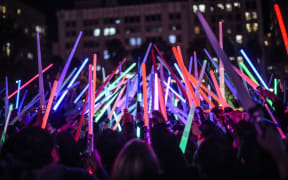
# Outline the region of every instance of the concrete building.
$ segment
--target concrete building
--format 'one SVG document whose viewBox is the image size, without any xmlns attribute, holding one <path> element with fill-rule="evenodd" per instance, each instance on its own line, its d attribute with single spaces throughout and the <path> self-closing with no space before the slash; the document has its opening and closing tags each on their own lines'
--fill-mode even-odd
<svg viewBox="0 0 288 180">
<path fill-rule="evenodd" d="M 109 57 L 112 56 L 108 53 L 105 41 L 116 39 L 120 40 L 126 50 L 130 51 L 140 46 L 146 41 L 155 42 L 162 40 L 171 45 L 180 45 L 187 65 L 189 55 L 192 55 L 194 49 L 201 55 L 203 51 L 203 47 L 210 47 L 210 46 L 205 34 L 194 13 L 198 10 L 202 12 L 213 29 L 218 35 L 218 22 L 223 21 L 224 50 L 228 44 L 230 49 L 233 47 L 233 52 L 229 54 L 232 61 L 243 60 L 237 52 L 239 48 L 247 45 L 252 37 L 254 42 L 264 43 L 262 36 L 262 21 L 261 0 L 240 0 L 236 1 L 226 0 L 217 1 L 207 0 L 186 0 L 174 2 L 167 1 L 158 3 L 118 6 L 117 1 L 113 0 L 107 2 L 105 7 L 98 1 L 88 1 L 76 1 L 76 6 L 74 10 L 62 10 L 57 13 L 58 21 L 58 41 L 54 46 L 54 55 L 60 55 L 63 59 L 67 59 L 79 31 L 85 31 L 77 50 L 76 55 L 81 58 L 89 56 L 96 51 L 100 56 L 100 66 L 110 67 Z M 226 39 L 230 42 L 226 44 Z"/>
</svg>

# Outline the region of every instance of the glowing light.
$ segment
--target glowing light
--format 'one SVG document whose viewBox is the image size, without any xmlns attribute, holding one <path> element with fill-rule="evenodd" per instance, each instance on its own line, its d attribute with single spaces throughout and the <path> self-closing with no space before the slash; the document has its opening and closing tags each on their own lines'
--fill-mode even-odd
<svg viewBox="0 0 288 180">
<path fill-rule="evenodd" d="M 258 72 L 255 67 L 252 63 L 251 61 L 243 49 L 240 50 L 240 51 L 243 56 L 250 66 L 256 75 L 258 79 L 259 79 L 261 83 L 265 88 L 266 89 L 268 90 L 269 89 L 265 82 L 261 76 Z"/>
<path fill-rule="evenodd" d="M 21 90 L 31 83 L 32 82 L 39 77 L 39 74 L 36 75 L 24 84 L 21 86 L 19 90 Z M 42 70 L 43 74 L 45 72 L 53 66 L 53 64 L 50 64 L 50 65 L 46 67 L 46 68 Z M 15 91 L 8 96 L 8 99 L 12 98 L 18 91 L 17 89 L 16 91 Z"/>
<path fill-rule="evenodd" d="M 143 91 L 143 95 L 144 111 L 144 125 L 145 127 L 149 127 L 148 111 L 147 95 L 147 91 L 146 76 L 146 66 L 143 62 L 142 64 L 142 77 L 143 87 L 142 85 Z"/>
<path fill-rule="evenodd" d="M 277 18 L 279 25 L 282 35 L 283 40 L 285 45 L 287 55 L 288 53 L 288 39 L 287 32 L 283 19 L 280 8 L 278 4 L 274 4 L 274 8 Z"/>
<path fill-rule="evenodd" d="M 16 104 L 15 108 L 18 109 L 19 101 L 20 94 L 20 90 L 19 90 L 21 86 L 21 80 L 18 80 L 18 90 L 17 88 L 18 92 L 17 90 Z"/>
</svg>

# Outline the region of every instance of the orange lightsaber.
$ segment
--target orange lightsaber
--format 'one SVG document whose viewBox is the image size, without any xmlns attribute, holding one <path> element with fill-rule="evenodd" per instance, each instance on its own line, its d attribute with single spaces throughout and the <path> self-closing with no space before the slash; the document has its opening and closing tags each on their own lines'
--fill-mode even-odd
<svg viewBox="0 0 288 180">
<path fill-rule="evenodd" d="M 238 75 L 242 77 L 254 90 L 258 87 L 258 84 L 257 84 L 247 76 L 238 69 L 237 68 L 233 66 L 234 70 L 236 71 Z"/>
<path fill-rule="evenodd" d="M 144 111 L 144 125 L 145 127 L 149 127 L 148 111 L 147 93 L 146 75 L 146 65 L 144 64 L 142 64 L 142 77 L 143 87 L 142 85 L 143 91 L 143 95 Z"/>
<path fill-rule="evenodd" d="M 120 92 L 115 102 L 114 101 L 114 105 L 108 117 L 109 121 L 112 117 L 113 113 L 115 110 L 117 106 L 118 102 L 122 96 L 126 87 L 127 86 L 123 87 L 123 88 Z"/>
<path fill-rule="evenodd" d="M 163 116 L 165 121 L 168 121 L 167 113 L 166 110 L 164 98 L 161 86 L 160 80 L 161 79 L 157 78 L 158 84 L 158 92 L 159 98 L 160 110 Z"/>
<path fill-rule="evenodd" d="M 57 85 L 58 81 L 56 79 L 53 84 L 53 85 L 50 95 L 48 103 L 43 119 L 42 123 L 41 128 L 44 129 L 46 128 L 47 122 L 51 108 L 54 97 L 54 95 Z"/>
<path fill-rule="evenodd" d="M 113 131 L 115 131 L 122 118 L 123 114 L 123 112 L 122 112 L 119 117 L 119 118 L 113 127 Z"/>
<path fill-rule="evenodd" d="M 210 75 L 212 79 L 214 85 L 218 95 L 220 99 L 221 104 L 225 107 L 226 107 L 226 103 L 223 97 L 222 96 L 221 91 L 220 93 L 220 89 L 215 76 L 213 70 L 208 71 L 210 72 Z"/>
</svg>

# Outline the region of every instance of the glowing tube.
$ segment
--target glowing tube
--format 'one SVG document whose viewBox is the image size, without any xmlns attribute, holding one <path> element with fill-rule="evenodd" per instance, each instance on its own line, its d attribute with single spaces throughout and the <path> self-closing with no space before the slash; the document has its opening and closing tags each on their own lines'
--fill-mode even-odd
<svg viewBox="0 0 288 180">
<path fill-rule="evenodd" d="M 41 53 L 40 46 L 40 41 L 39 32 L 36 33 L 37 39 L 37 48 L 38 64 L 38 68 L 39 80 L 38 78 L 39 82 L 39 86 L 40 102 L 40 109 L 42 109 L 43 110 L 45 105 L 44 88 L 43 78 L 42 67 Z"/>
<path fill-rule="evenodd" d="M 5 123 L 1 138 L 1 139 L 2 144 L 5 140 L 7 130 L 10 118 L 11 112 L 13 110 L 9 109 L 8 112 L 8 113 Z"/>
<path fill-rule="evenodd" d="M 158 92 L 159 94 L 158 87 L 158 75 L 155 71 L 154 80 L 154 109 L 152 109 L 158 111 L 159 109 L 159 96 Z"/>
<path fill-rule="evenodd" d="M 105 97 L 108 97 L 109 96 L 109 92 L 107 86 L 106 87 L 105 85 L 104 90 Z M 102 67 L 102 72 L 103 80 L 104 82 L 106 78 L 105 71 L 104 67 Z M 110 114 L 111 109 L 110 106 L 108 106 L 107 111 L 107 115 Z M 95 96 L 95 91 L 94 94 Z"/>
<path fill-rule="evenodd" d="M 81 130 L 83 120 L 85 112 L 86 106 L 88 99 L 88 93 L 87 93 L 84 104 L 83 103 L 83 107 L 81 113 L 81 114 L 78 125 L 75 136 L 75 141 L 78 142 Z"/>
<path fill-rule="evenodd" d="M 235 67 L 233 67 L 235 71 L 236 71 L 238 75 L 242 77 L 254 90 L 258 87 L 258 84 L 257 84 L 253 81 L 247 76 L 238 69 Z"/>
<path fill-rule="evenodd" d="M 191 55 L 189 65 L 189 74 L 191 74 L 193 61 L 193 57 Z"/>
<path fill-rule="evenodd" d="M 89 135 L 93 135 L 93 116 L 92 112 L 93 113 L 92 109 L 94 108 L 94 102 L 92 95 L 93 84 L 92 81 L 92 66 L 93 65 L 89 64 L 88 77 L 88 82 L 89 86 L 88 91 L 88 102 L 89 106 L 88 104 L 89 109 L 88 118 L 88 133 Z"/>
<path fill-rule="evenodd" d="M 6 90 L 5 99 L 5 118 L 6 120 L 8 115 L 9 109 L 9 104 L 8 89 L 9 89 L 8 86 L 8 78 L 9 77 L 5 76 L 6 89 L 4 90 Z"/>
<path fill-rule="evenodd" d="M 165 104 L 167 104 L 168 94 L 169 94 L 169 90 L 171 78 L 169 75 L 166 89 L 165 98 Z M 164 81 L 164 83 L 165 83 L 165 82 Z"/>
<path fill-rule="evenodd" d="M 28 92 L 28 90 L 25 90 L 24 94 L 19 106 L 17 112 L 17 114 L 18 116 L 22 108 L 24 102 L 27 94 Z"/>
<path fill-rule="evenodd" d="M 83 89 L 73 102 L 75 105 L 87 90 L 89 88 L 89 84 L 84 87 L 86 88 L 83 88 Z"/>
<path fill-rule="evenodd" d="M 36 75 L 24 84 L 21 86 L 19 90 L 21 90 L 24 88 L 37 78 L 39 77 L 39 74 Z M 45 72 L 53 66 L 53 64 L 51 64 L 45 68 L 42 72 L 44 73 Z M 8 96 L 8 99 L 12 98 L 17 92 L 18 90 L 15 91 Z"/>
<path fill-rule="evenodd" d="M 218 85 L 216 78 L 212 70 L 208 71 L 210 72 L 210 75 L 212 79 L 214 85 L 216 89 L 218 95 L 220 99 L 221 105 L 225 107 L 226 105 L 224 98 L 223 98 Z"/>
<path fill-rule="evenodd" d="M 162 90 L 160 80 L 157 76 L 157 79 L 155 79 L 158 85 L 156 86 L 160 88 L 158 88 L 158 93 L 159 95 L 155 97 L 158 97 L 159 97 L 160 107 L 160 109 L 165 121 L 168 121 L 167 113 L 166 110 L 165 103 Z M 159 102 L 158 105 L 159 107 Z M 157 99 L 159 98 L 157 98 L 155 98 Z"/>
<path fill-rule="evenodd" d="M 162 63 L 162 61 L 165 66 L 169 71 L 175 80 L 177 84 L 181 90 L 183 94 L 185 97 L 185 98 L 189 99 L 188 98 L 187 94 L 184 88 L 181 83 L 176 76 L 169 65 L 168 64 L 166 60 L 164 58 L 159 50 L 155 44 L 153 44 L 154 47 L 157 52 L 157 53 L 161 56 L 156 58 Z"/>
<path fill-rule="evenodd" d="M 92 98 L 93 102 L 95 102 L 95 98 L 96 84 L 96 79 L 97 81 L 96 77 L 97 73 L 96 74 L 97 68 L 97 54 L 93 54 L 93 83 L 92 94 Z M 94 114 L 95 110 L 95 109 L 93 106 L 92 111 L 93 116 L 95 113 Z"/>
<path fill-rule="evenodd" d="M 0 91 L 0 95 L 5 91 L 5 87 Z"/>
<path fill-rule="evenodd" d="M 77 67 L 75 67 L 65 80 L 61 86 L 60 91 L 61 91 L 70 80 L 76 71 L 77 69 Z"/>
<path fill-rule="evenodd" d="M 114 113 L 118 103 L 123 94 L 126 87 L 123 87 L 123 88 L 120 92 L 117 98 L 114 103 L 114 106 L 113 106 L 111 111 L 108 117 L 109 120 L 111 120 L 113 113 Z"/>
<path fill-rule="evenodd" d="M 144 111 L 144 125 L 145 127 L 149 127 L 148 111 L 147 95 L 147 91 L 146 76 L 146 66 L 143 62 L 142 64 L 142 77 L 143 87 L 142 85 L 143 91 L 143 95 Z"/>
<path fill-rule="evenodd" d="M 198 80 L 198 70 L 197 57 L 196 51 L 193 52 L 194 56 L 194 75 Z"/>
<path fill-rule="evenodd" d="M 80 67 L 77 71 L 76 73 L 70 82 L 67 87 L 70 88 L 78 77 L 81 72 L 87 63 L 88 62 L 88 58 L 86 58 Z M 56 104 L 54 105 L 53 110 L 56 111 L 59 106 L 67 93 L 68 93 L 68 90 L 64 91 L 60 98 L 58 100 Z"/>
<path fill-rule="evenodd" d="M 58 86 L 57 86 L 55 95 L 57 98 L 59 91 L 60 93 L 60 88 L 67 72 L 73 57 L 79 42 L 82 35 L 82 31 L 80 31 L 76 40 L 68 58 L 64 67 L 59 78 L 58 82 Z"/>
<path fill-rule="evenodd" d="M 115 131 L 117 127 L 123 116 L 123 112 L 122 112 L 119 117 L 114 126 L 113 127 L 113 131 Z"/>
<path fill-rule="evenodd" d="M 43 119 L 41 127 L 43 129 L 45 129 L 47 124 L 48 117 L 50 113 L 51 108 L 54 96 L 54 92 L 55 93 L 58 81 L 56 79 L 53 84 L 52 91 L 51 91 L 49 99 L 45 113 L 43 117 Z"/>
<path fill-rule="evenodd" d="M 104 113 L 110 105 L 115 99 L 116 98 L 118 93 L 115 95 L 114 96 L 110 101 L 109 99 L 109 103 L 108 101 L 101 110 L 102 111 L 98 114 L 97 115 L 95 119 L 96 124 L 100 119 Z"/>
<path fill-rule="evenodd" d="M 170 86 L 169 87 L 169 91 L 170 89 L 173 93 L 174 94 L 183 102 L 186 103 L 186 100 L 181 96 Z M 168 89 L 168 84 L 165 82 L 164 81 L 164 86 L 165 84 Z"/>
<path fill-rule="evenodd" d="M 274 94 L 277 95 L 277 84 L 278 86 L 277 80 L 278 79 L 274 78 Z"/>
<path fill-rule="evenodd" d="M 219 61 L 219 82 L 220 90 L 222 97 L 225 97 L 225 90 L 224 75 L 224 68 L 221 58 Z M 222 25 L 222 21 L 219 21 L 219 39 L 220 47 L 223 51 L 223 36 Z"/>
<path fill-rule="evenodd" d="M 256 79 L 255 78 L 246 66 L 243 62 L 239 62 L 240 65 L 248 76 L 250 76 L 248 77 L 252 80 L 259 86 L 259 85 Z"/>
<path fill-rule="evenodd" d="M 20 94 L 20 90 L 19 90 L 21 86 L 21 80 L 18 80 L 18 88 L 16 100 L 16 104 L 15 109 L 18 109 L 19 101 Z"/>
<path fill-rule="evenodd" d="M 125 109 L 128 109 L 129 97 L 130 85 L 130 81 L 131 80 L 127 79 L 127 83 L 126 88 L 127 86 L 126 91 L 125 104 Z"/>
<path fill-rule="evenodd" d="M 136 66 L 136 63 L 132 63 L 123 73 L 120 74 L 122 75 L 117 78 L 115 78 L 117 79 L 113 81 L 108 87 L 110 87 L 111 85 L 111 87 L 115 85 L 115 84 L 119 82 L 120 78 L 121 79 L 129 72 Z M 111 74 L 109 77 L 110 79 Z M 125 59 L 126 61 L 126 58 Z"/>
<path fill-rule="evenodd" d="M 269 108 L 267 104 L 265 104 L 265 107 L 269 114 L 273 122 L 277 125 L 279 125 L 279 124 L 276 119 L 275 117 Z M 277 127 L 276 127 L 282 139 L 285 139 L 286 137 L 281 128 Z"/>
<path fill-rule="evenodd" d="M 176 64 L 178 63 L 174 63 L 174 67 L 175 67 L 182 80 L 184 80 L 183 74 L 182 73 L 178 65 Z"/>
<path fill-rule="evenodd" d="M 261 84 L 265 87 L 265 89 L 269 90 L 269 89 L 265 82 L 262 78 L 260 74 L 258 72 L 255 67 L 252 63 L 251 61 L 243 49 L 240 50 L 240 51 L 243 56 L 254 72 L 259 80 L 260 80 Z"/>
<path fill-rule="evenodd" d="M 280 8 L 278 4 L 274 4 L 274 8 L 277 18 L 281 32 L 284 43 L 286 50 L 287 55 L 288 53 L 288 40 L 287 31 L 283 20 L 282 13 L 281 14 Z"/>
</svg>

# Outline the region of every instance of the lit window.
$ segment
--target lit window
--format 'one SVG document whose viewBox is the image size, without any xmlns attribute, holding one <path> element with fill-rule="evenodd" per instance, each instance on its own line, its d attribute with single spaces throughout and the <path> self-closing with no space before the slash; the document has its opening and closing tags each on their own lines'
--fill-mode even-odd
<svg viewBox="0 0 288 180">
<path fill-rule="evenodd" d="M 267 68 L 268 70 L 272 70 L 274 68 L 272 66 L 268 66 Z"/>
<path fill-rule="evenodd" d="M 103 32 L 104 36 L 111 36 L 116 34 L 116 28 L 114 27 L 106 27 L 108 28 L 104 28 L 104 34 Z"/>
<path fill-rule="evenodd" d="M 139 47 L 142 43 L 142 41 L 141 37 L 137 37 L 136 39 L 136 43 Z"/>
<path fill-rule="evenodd" d="M 196 13 L 198 9 L 198 6 L 197 5 L 193 5 L 193 12 Z"/>
<path fill-rule="evenodd" d="M 240 3 L 239 2 L 235 2 L 233 3 L 234 7 L 236 7 L 240 8 Z"/>
<path fill-rule="evenodd" d="M 268 33 L 267 36 L 269 38 L 273 35 L 270 33 Z"/>
<path fill-rule="evenodd" d="M 218 58 L 217 57 L 213 57 L 213 60 L 216 62 L 218 62 Z"/>
<path fill-rule="evenodd" d="M 199 7 L 200 12 L 206 13 L 205 12 L 205 8 L 206 8 L 205 4 L 200 4 Z"/>
<path fill-rule="evenodd" d="M 235 37 L 236 41 L 238 44 L 242 44 L 243 42 L 243 36 L 239 34 L 238 33 Z"/>
<path fill-rule="evenodd" d="M 257 19 L 258 18 L 257 13 L 258 12 L 252 12 L 252 17 L 253 19 Z"/>
<path fill-rule="evenodd" d="M 115 24 L 120 24 L 120 19 L 116 19 L 115 22 Z"/>
<path fill-rule="evenodd" d="M 107 60 L 110 58 L 110 55 L 108 50 L 104 50 L 103 53 L 104 59 Z"/>
<path fill-rule="evenodd" d="M 175 25 L 174 24 L 171 28 L 172 31 L 176 31 L 176 29 L 177 29 Z"/>
<path fill-rule="evenodd" d="M 229 3 L 227 3 L 226 6 L 226 11 L 231 12 L 232 10 L 232 5 Z"/>
<path fill-rule="evenodd" d="M 169 43 L 174 44 L 176 43 L 176 35 L 172 35 L 174 34 L 170 35 L 169 36 Z"/>
<path fill-rule="evenodd" d="M 42 26 L 36 25 L 35 28 L 36 32 L 43 33 L 44 32 L 44 28 L 40 27 Z"/>
<path fill-rule="evenodd" d="M 199 33 L 200 35 L 200 27 L 199 26 L 195 26 L 194 31 L 194 33 L 198 35 Z"/>
<path fill-rule="evenodd" d="M 227 30 L 228 35 L 229 34 L 233 33 L 232 32 L 232 31 L 229 27 Z"/>
<path fill-rule="evenodd" d="M 237 56 L 237 61 L 239 62 L 243 62 L 243 57 L 241 56 Z"/>
<path fill-rule="evenodd" d="M 96 71 L 101 71 L 101 66 L 99 65 L 96 66 Z"/>
<path fill-rule="evenodd" d="M 21 9 L 17 9 L 17 15 L 20 15 L 21 13 Z"/>
<path fill-rule="evenodd" d="M 250 12 L 245 12 L 245 17 L 246 21 L 250 21 L 251 20 L 251 16 Z"/>
<path fill-rule="evenodd" d="M 254 32 L 258 31 L 258 23 L 253 23 L 253 30 Z"/>
<path fill-rule="evenodd" d="M 141 37 L 131 37 L 129 40 L 130 47 L 131 46 L 140 46 L 142 44 L 142 40 Z"/>
<path fill-rule="evenodd" d="M 251 24 L 247 23 L 249 24 L 246 24 L 246 29 L 248 32 L 252 32 L 252 28 Z"/>
<path fill-rule="evenodd" d="M 235 59 L 235 57 L 229 57 L 230 61 L 234 61 Z"/>
<path fill-rule="evenodd" d="M 214 6 L 210 6 L 210 11 L 213 12 L 214 12 Z"/>
<path fill-rule="evenodd" d="M 218 3 L 217 6 L 219 8 L 222 10 L 224 10 L 224 5 L 222 3 Z"/>
<path fill-rule="evenodd" d="M 33 60 L 33 54 L 30 52 L 27 53 L 27 58 L 31 60 Z"/>
<path fill-rule="evenodd" d="M 269 46 L 269 43 L 266 39 L 264 42 L 265 46 Z"/>
<path fill-rule="evenodd" d="M 93 35 L 96 37 L 100 36 L 101 32 L 100 28 L 95 28 L 97 29 L 94 29 Z"/>
</svg>

